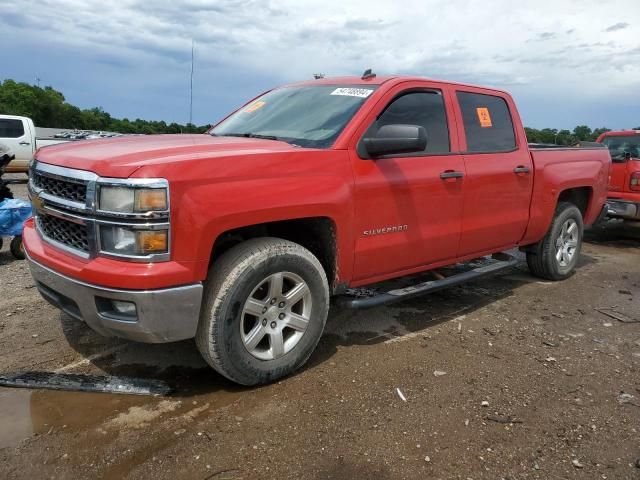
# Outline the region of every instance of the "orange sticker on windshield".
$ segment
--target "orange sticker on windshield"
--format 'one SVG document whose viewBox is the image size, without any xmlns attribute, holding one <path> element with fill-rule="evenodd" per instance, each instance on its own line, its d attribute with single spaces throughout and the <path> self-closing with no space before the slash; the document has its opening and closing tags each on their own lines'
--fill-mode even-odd
<svg viewBox="0 0 640 480">
<path fill-rule="evenodd" d="M 266 105 L 266 102 L 262 101 L 258 101 L 248 106 L 244 111 L 244 112 L 251 113 L 261 108 L 265 105 Z"/>
<path fill-rule="evenodd" d="M 487 128 L 492 127 L 492 122 L 490 114 L 488 108 L 484 107 L 478 107 L 477 109 L 476 107 L 477 114 L 480 124 L 482 128 Z"/>
</svg>

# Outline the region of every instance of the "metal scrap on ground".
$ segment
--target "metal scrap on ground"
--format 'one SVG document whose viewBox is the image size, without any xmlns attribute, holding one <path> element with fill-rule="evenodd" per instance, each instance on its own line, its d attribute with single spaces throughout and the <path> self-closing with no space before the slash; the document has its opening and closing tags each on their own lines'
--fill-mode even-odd
<svg viewBox="0 0 640 480">
<path fill-rule="evenodd" d="M 144 379 L 125 377 L 104 376 L 77 374 L 68 374 L 34 371 L 0 375 L 0 386 L 8 387 L 61 390 L 107 393 L 139 395 L 168 395 L 172 389 L 163 381 L 152 379 Z"/>
</svg>

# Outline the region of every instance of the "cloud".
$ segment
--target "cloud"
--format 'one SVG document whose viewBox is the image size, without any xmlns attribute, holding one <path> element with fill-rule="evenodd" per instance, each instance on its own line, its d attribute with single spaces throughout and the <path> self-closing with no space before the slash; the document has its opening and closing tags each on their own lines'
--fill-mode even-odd
<svg viewBox="0 0 640 480">
<path fill-rule="evenodd" d="M 625 29 L 630 26 L 630 24 L 625 22 L 619 22 L 608 27 L 603 31 L 608 32 L 612 32 Z"/>
<path fill-rule="evenodd" d="M 546 95 L 560 103 L 574 97 L 595 105 L 611 96 L 628 98 L 626 104 L 640 108 L 634 92 L 640 87 L 640 63 L 633 51 L 638 47 L 637 36 L 630 26 L 640 22 L 637 0 L 615 0 L 611 2 L 542 0 L 513 9 L 510 0 L 449 0 L 411 0 L 393 3 L 380 0 L 184 0 L 105 0 L 98 6 L 85 0 L 3 0 L 0 5 L 0 77 L 31 81 L 37 76 L 65 93 L 68 99 L 87 107 L 101 105 L 114 115 L 185 122 L 192 39 L 195 43 L 194 113 L 197 123 L 212 121 L 257 93 L 273 85 L 311 77 L 315 71 L 329 75 L 358 74 L 370 67 L 379 74 L 401 73 L 483 84 L 515 90 L 526 113 L 535 95 Z M 601 41 L 593 32 L 621 30 L 612 41 Z M 611 25 L 614 12 L 625 12 L 626 23 Z"/>
</svg>

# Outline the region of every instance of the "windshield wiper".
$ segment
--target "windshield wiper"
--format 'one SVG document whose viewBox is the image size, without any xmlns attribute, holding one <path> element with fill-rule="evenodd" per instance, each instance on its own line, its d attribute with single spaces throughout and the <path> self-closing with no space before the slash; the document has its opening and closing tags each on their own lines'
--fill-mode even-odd
<svg viewBox="0 0 640 480">
<path fill-rule="evenodd" d="M 271 135 L 265 135 L 253 133 L 226 133 L 221 135 L 215 134 L 213 135 L 220 136 L 242 137 L 247 138 L 253 138 L 269 140 L 277 140 L 275 141 L 281 140 L 279 137 Z"/>
</svg>

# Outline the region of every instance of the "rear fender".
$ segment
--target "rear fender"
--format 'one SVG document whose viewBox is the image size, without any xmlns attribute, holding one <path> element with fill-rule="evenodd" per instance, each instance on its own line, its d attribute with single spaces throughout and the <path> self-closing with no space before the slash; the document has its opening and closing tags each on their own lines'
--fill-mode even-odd
<svg viewBox="0 0 640 480">
<path fill-rule="evenodd" d="M 551 224 L 559 199 L 563 192 L 573 189 L 588 188 L 590 193 L 584 213 L 584 225 L 591 225 L 598 217 L 606 200 L 608 173 L 608 166 L 599 161 L 595 161 L 563 162 L 544 165 L 542 168 L 536 169 L 530 212 L 530 221 L 520 245 L 536 243 L 543 238 Z"/>
</svg>

